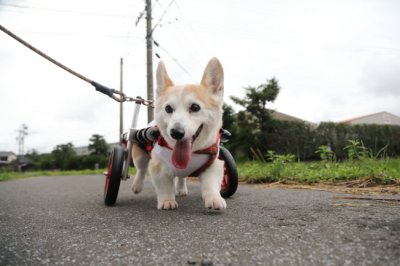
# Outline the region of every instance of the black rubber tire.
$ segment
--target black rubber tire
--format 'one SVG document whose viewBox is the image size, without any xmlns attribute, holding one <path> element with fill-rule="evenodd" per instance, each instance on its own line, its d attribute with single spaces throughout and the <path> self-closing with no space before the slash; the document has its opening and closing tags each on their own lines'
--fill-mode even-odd
<svg viewBox="0 0 400 266">
<path fill-rule="evenodd" d="M 106 178 L 105 182 L 104 195 L 104 201 L 105 205 L 110 206 L 114 205 L 116 201 L 118 195 L 122 174 L 124 159 L 124 151 L 122 147 L 114 147 L 110 155 L 108 169 Z"/>
<path fill-rule="evenodd" d="M 225 186 L 221 186 L 221 190 L 220 193 L 222 197 L 227 198 L 233 195 L 236 191 L 238 187 L 238 173 L 236 163 L 233 157 L 229 151 L 224 147 L 220 147 L 219 159 L 223 160 L 224 162 L 224 177 L 223 184 L 225 181 Z"/>
</svg>

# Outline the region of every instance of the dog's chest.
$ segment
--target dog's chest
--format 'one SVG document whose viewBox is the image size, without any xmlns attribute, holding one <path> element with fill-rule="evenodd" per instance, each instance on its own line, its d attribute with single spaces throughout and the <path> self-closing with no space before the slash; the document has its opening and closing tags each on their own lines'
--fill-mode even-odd
<svg viewBox="0 0 400 266">
<path fill-rule="evenodd" d="M 189 176 L 194 173 L 203 166 L 210 160 L 210 155 L 208 154 L 199 154 L 193 153 L 190 161 L 188 165 L 185 169 L 179 169 L 174 166 L 171 160 L 172 152 L 172 150 L 166 147 L 161 146 L 156 143 L 153 149 L 153 153 L 156 153 L 158 157 L 162 159 L 164 163 L 168 165 L 169 168 L 173 170 L 174 174 L 179 177 L 185 177 Z"/>
</svg>

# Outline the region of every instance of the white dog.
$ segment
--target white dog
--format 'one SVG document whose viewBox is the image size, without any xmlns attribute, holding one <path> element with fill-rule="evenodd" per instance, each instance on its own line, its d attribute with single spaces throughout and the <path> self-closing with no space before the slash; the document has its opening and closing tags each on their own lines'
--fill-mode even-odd
<svg viewBox="0 0 400 266">
<path fill-rule="evenodd" d="M 133 146 L 132 153 L 137 172 L 132 185 L 133 192 L 138 193 L 142 191 L 145 175 L 148 169 L 157 194 L 158 209 L 174 209 L 178 207 L 175 196 L 187 196 L 186 177 L 199 175 L 201 183 L 202 196 L 206 208 L 221 210 L 226 208 L 226 201 L 220 196 L 220 191 L 223 174 L 223 161 L 218 159 L 219 145 L 219 132 L 222 126 L 222 112 L 224 88 L 224 75 L 222 66 L 217 58 L 213 58 L 209 62 L 205 70 L 200 84 L 175 85 L 168 75 L 163 62 L 159 63 L 156 76 L 157 84 L 155 107 L 155 121 L 161 134 L 150 155 L 137 145 Z"/>
</svg>

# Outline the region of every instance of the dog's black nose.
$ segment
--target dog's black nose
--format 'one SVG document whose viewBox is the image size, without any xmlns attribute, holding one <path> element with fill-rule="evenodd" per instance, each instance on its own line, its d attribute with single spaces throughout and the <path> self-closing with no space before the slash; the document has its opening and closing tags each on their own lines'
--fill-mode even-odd
<svg viewBox="0 0 400 266">
<path fill-rule="evenodd" d="M 174 128 L 170 130 L 170 133 L 171 137 L 175 139 L 175 140 L 179 140 L 183 138 L 185 134 L 185 130 L 181 128 L 177 128 L 177 129 Z"/>
</svg>

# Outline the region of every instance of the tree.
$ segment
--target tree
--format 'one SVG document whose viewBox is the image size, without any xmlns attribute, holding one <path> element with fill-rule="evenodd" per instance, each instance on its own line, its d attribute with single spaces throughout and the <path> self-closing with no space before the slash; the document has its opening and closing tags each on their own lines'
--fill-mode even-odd
<svg viewBox="0 0 400 266">
<path fill-rule="evenodd" d="M 245 88 L 246 92 L 245 98 L 241 99 L 237 97 L 231 96 L 231 98 L 235 103 L 240 105 L 244 107 L 246 111 L 253 115 L 259 129 L 261 129 L 264 122 L 271 119 L 270 111 L 266 106 L 268 102 L 273 102 L 277 97 L 279 93 L 280 89 L 278 82 L 274 77 L 265 83 L 255 87 L 250 86 Z"/>
<path fill-rule="evenodd" d="M 234 117 L 234 112 L 233 107 L 225 103 L 223 105 L 223 128 L 227 129 L 227 130 L 231 131 L 235 120 Z"/>
<path fill-rule="evenodd" d="M 33 149 L 31 150 L 29 150 L 25 155 L 25 156 L 28 160 L 30 165 L 28 166 L 31 168 L 37 170 L 39 168 L 39 164 L 41 156 L 39 154 L 37 150 Z"/>
<path fill-rule="evenodd" d="M 54 161 L 54 166 L 62 170 L 66 170 L 73 169 L 76 161 L 75 159 L 76 155 L 73 144 L 72 143 L 69 143 L 65 144 L 57 145 L 55 148 L 51 153 L 52 156 Z"/>
<path fill-rule="evenodd" d="M 266 152 L 266 144 L 268 140 L 268 136 L 273 130 L 273 121 L 271 115 L 273 111 L 267 108 L 267 104 L 274 101 L 278 96 L 280 89 L 278 82 L 274 77 L 265 83 L 255 87 L 250 86 L 245 88 L 246 93 L 244 98 L 240 98 L 231 96 L 231 99 L 237 104 L 245 108 L 246 109 L 237 113 L 237 125 L 235 134 L 237 142 L 236 153 L 238 149 L 243 154 L 248 156 L 251 155 L 250 148 L 259 149 L 264 155 Z"/>
<path fill-rule="evenodd" d="M 90 143 L 88 147 L 91 152 L 92 155 L 102 155 L 107 156 L 108 154 L 108 145 L 103 136 L 97 134 L 93 134 L 91 138 L 89 139 Z"/>
</svg>

